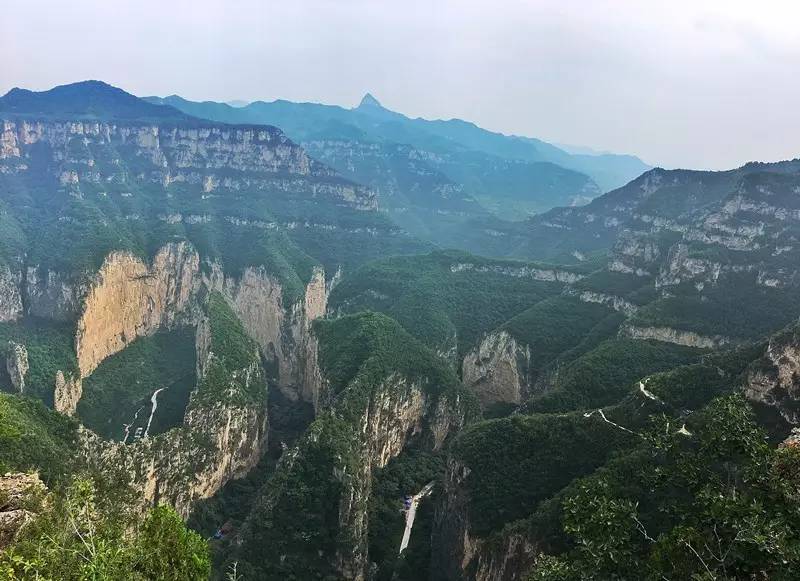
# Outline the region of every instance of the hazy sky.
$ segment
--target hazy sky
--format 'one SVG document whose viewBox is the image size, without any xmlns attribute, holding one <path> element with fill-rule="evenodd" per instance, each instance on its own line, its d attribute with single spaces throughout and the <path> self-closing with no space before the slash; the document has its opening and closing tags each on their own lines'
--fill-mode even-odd
<svg viewBox="0 0 800 581">
<path fill-rule="evenodd" d="M 0 31 L 0 93 L 17 86 L 40 90 L 56 85 L 91 78 L 104 80 L 139 95 L 179 94 L 193 100 L 286 99 L 353 105 L 369 90 L 388 107 L 413 116 L 468 119 L 492 130 L 533 136 L 552 141 L 636 154 L 651 163 L 667 167 L 728 168 L 752 159 L 771 160 L 800 157 L 800 3 L 795 0 L 561 0 L 557 1 L 521 0 L 269 0 L 2 0 Z"/>
</svg>

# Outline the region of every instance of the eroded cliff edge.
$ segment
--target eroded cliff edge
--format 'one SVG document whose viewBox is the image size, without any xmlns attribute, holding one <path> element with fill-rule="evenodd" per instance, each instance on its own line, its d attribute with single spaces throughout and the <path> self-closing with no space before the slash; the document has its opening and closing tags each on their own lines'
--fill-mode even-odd
<svg viewBox="0 0 800 581">
<path fill-rule="evenodd" d="M 292 574 L 300 578 L 313 578 L 318 575 L 358 580 L 366 579 L 369 567 L 368 540 L 369 525 L 368 502 L 371 493 L 373 473 L 412 445 L 428 450 L 441 450 L 446 440 L 477 415 L 476 402 L 458 381 L 451 369 L 392 320 L 382 315 L 367 313 L 340 318 L 314 327 L 320 346 L 320 364 L 331 394 L 329 406 L 322 411 L 295 448 L 285 453 L 274 475 L 265 486 L 241 533 L 240 563 L 256 578 L 280 579 Z"/>
</svg>

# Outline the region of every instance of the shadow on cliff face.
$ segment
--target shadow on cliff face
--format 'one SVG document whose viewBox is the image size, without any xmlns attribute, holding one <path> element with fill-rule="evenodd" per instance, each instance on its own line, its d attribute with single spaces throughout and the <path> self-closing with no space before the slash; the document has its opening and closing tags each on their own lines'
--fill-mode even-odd
<svg viewBox="0 0 800 581">
<path fill-rule="evenodd" d="M 78 405 L 78 415 L 85 425 L 105 438 L 132 443 L 146 434 L 154 436 L 182 424 L 191 393 L 197 382 L 196 374 L 194 328 L 184 327 L 169 331 L 163 331 L 150 336 L 137 339 L 121 351 L 105 359 L 84 382 L 83 395 Z"/>
<path fill-rule="evenodd" d="M 301 401 L 292 401 L 285 397 L 274 383 L 270 382 L 268 399 L 269 415 L 268 425 L 269 429 L 267 451 L 258 464 L 246 477 L 229 482 L 211 498 L 198 501 L 186 524 L 206 538 L 210 538 L 215 572 L 214 578 L 223 578 L 224 573 L 221 569 L 229 556 L 231 545 L 235 543 L 240 526 L 249 513 L 261 490 L 271 476 L 280 457 L 286 449 L 294 446 L 297 440 L 304 432 L 314 418 L 313 406 L 309 403 Z M 226 533 L 219 539 L 211 538 L 222 528 Z"/>
</svg>

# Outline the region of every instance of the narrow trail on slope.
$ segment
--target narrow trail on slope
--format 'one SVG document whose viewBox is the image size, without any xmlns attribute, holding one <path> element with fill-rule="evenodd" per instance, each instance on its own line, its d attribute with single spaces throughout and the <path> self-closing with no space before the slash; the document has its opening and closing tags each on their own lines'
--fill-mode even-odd
<svg viewBox="0 0 800 581">
<path fill-rule="evenodd" d="M 583 414 L 583 418 L 588 418 L 592 416 L 596 413 L 598 413 L 603 421 L 621 430 L 635 435 L 640 435 L 635 432 L 608 419 L 601 408 L 599 408 L 591 412 L 587 412 Z"/>
<path fill-rule="evenodd" d="M 431 494 L 434 484 L 433 480 L 425 486 L 421 491 L 412 497 L 411 505 L 406 512 L 406 524 L 399 551 L 399 555 L 406 549 L 409 543 L 419 501 L 423 498 Z"/>
<path fill-rule="evenodd" d="M 649 399 L 663 404 L 661 399 L 646 388 L 646 385 L 650 378 L 649 377 L 642 380 L 644 381 L 639 381 L 638 385 L 640 393 L 644 396 Z"/>
<path fill-rule="evenodd" d="M 151 412 L 147 424 L 146 428 L 142 437 L 143 438 L 147 438 L 152 421 L 158 406 L 157 398 L 159 393 L 167 388 L 158 388 L 151 396 L 151 405 L 152 403 Z"/>
</svg>

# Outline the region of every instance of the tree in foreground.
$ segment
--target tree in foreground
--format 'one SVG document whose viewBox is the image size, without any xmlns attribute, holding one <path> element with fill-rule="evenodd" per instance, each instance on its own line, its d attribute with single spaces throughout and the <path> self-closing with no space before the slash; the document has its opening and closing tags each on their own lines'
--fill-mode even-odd
<svg viewBox="0 0 800 581">
<path fill-rule="evenodd" d="M 122 580 L 131 581 L 184 579 L 188 581 L 208 579 L 212 567 L 206 542 L 196 533 L 187 529 L 180 516 L 170 508 L 163 506 L 152 508 L 140 523 L 135 514 L 116 500 L 110 500 L 98 494 L 93 481 L 88 478 L 75 478 L 62 495 L 54 495 L 42 501 L 37 511 L 39 516 L 22 531 L 16 543 L 0 555 L 0 579 L 7 581 L 29 579 L 45 581 Z"/>
</svg>

